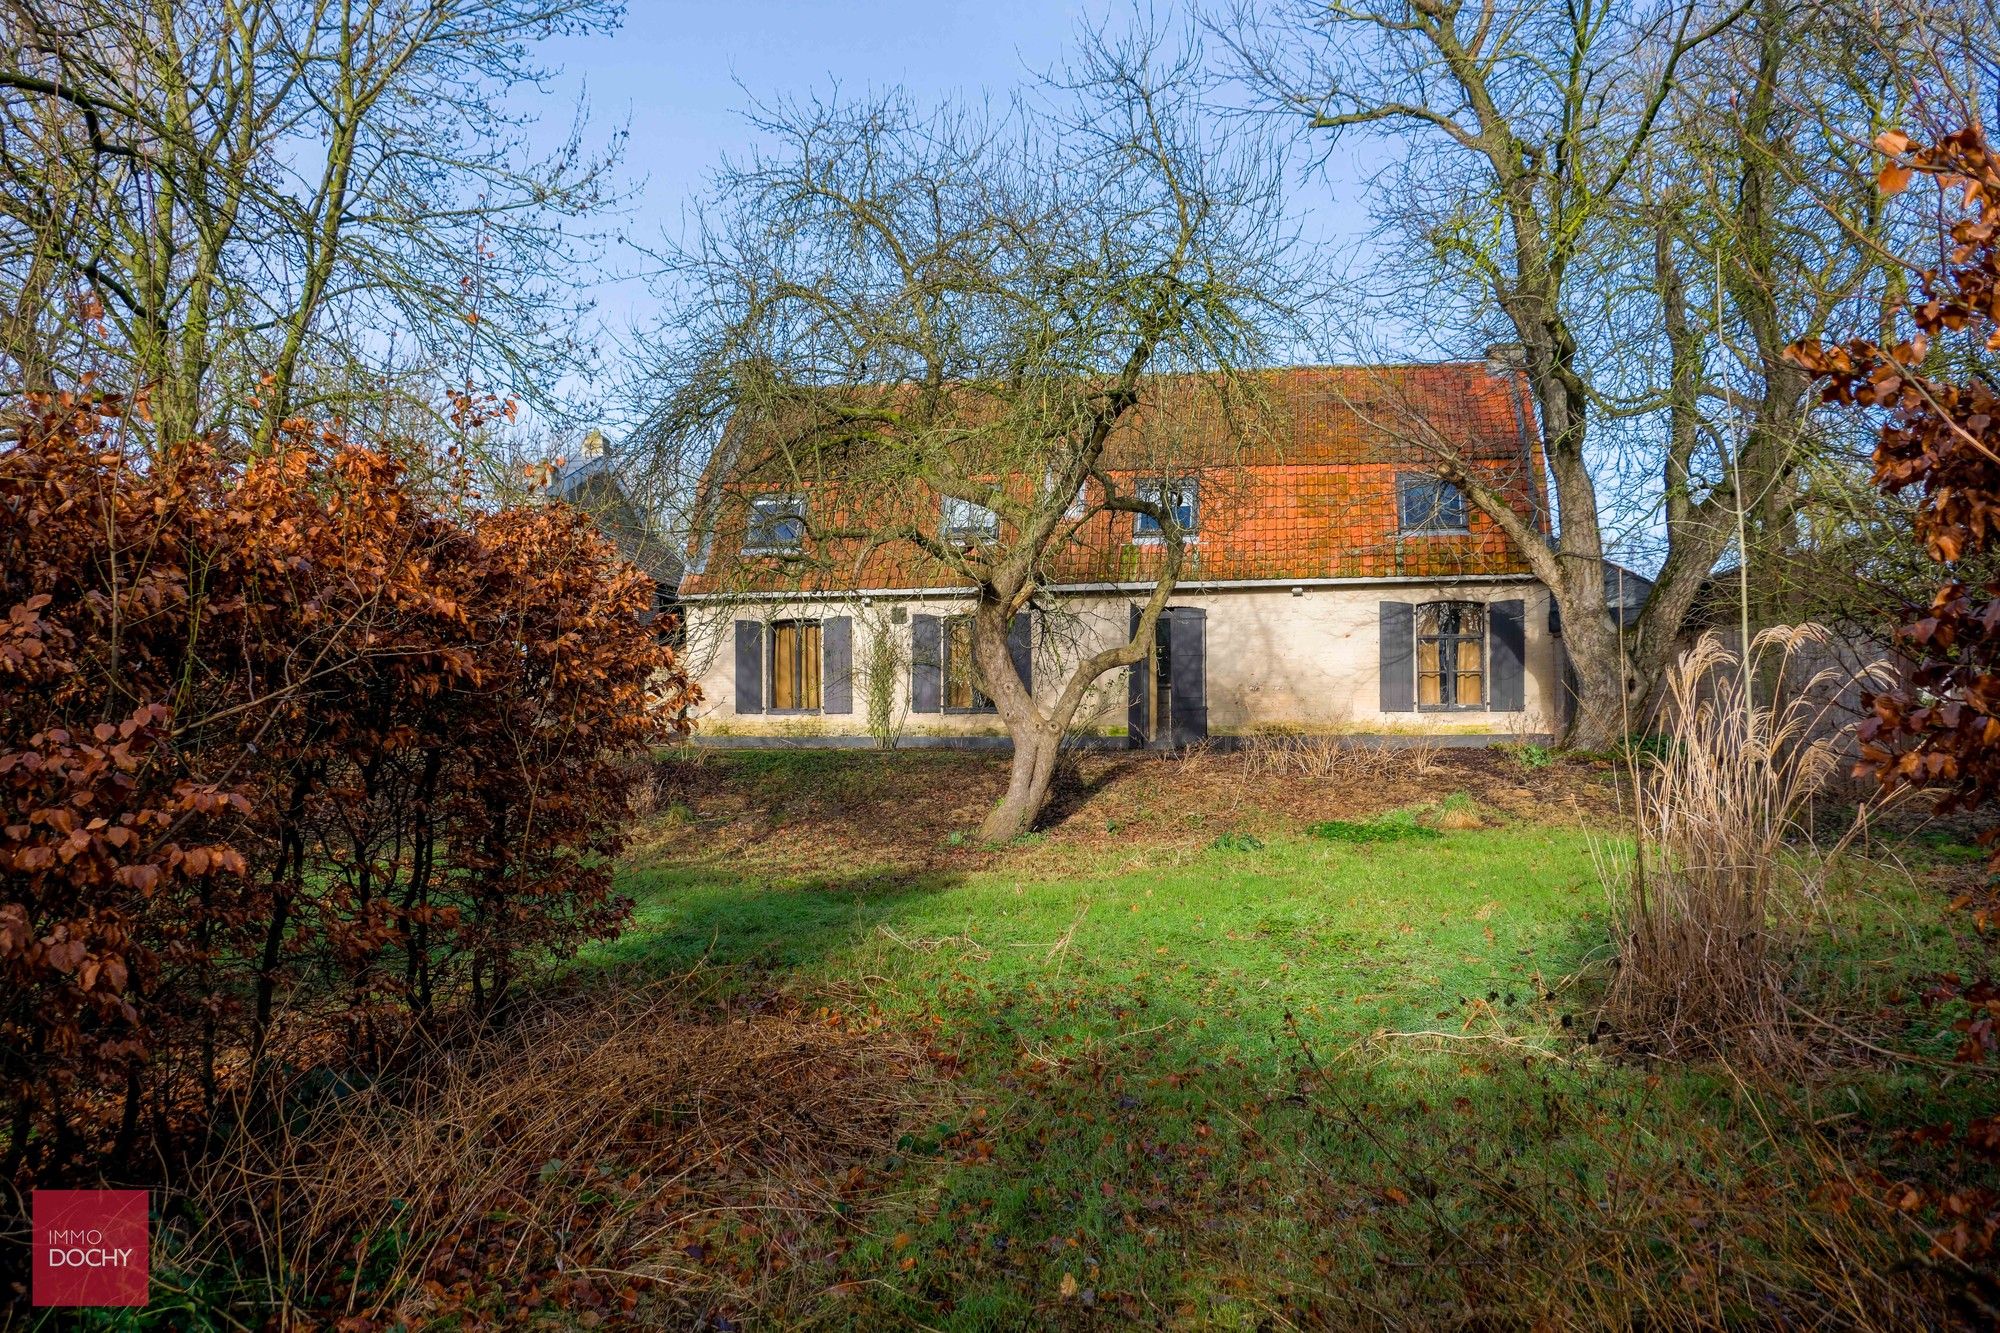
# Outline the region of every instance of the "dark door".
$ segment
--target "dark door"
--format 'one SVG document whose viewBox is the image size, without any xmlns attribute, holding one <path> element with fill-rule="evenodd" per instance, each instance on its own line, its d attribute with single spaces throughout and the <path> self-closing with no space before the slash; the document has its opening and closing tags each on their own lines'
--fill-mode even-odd
<svg viewBox="0 0 2000 1333">
<path fill-rule="evenodd" d="M 1205 684 L 1205 612 L 1199 608 L 1171 607 L 1161 612 L 1147 656 L 1131 669 L 1128 696 L 1128 744 L 1135 748 L 1177 748 L 1204 739 L 1208 735 Z M 1136 633 L 1141 612 L 1132 607 L 1132 632 Z"/>
<path fill-rule="evenodd" d="M 1208 734 L 1205 682 L 1205 610 L 1190 607 L 1172 609 L 1171 618 L 1166 620 L 1169 669 L 1166 674 L 1168 709 L 1172 744 L 1179 748 L 1205 739 Z"/>
</svg>

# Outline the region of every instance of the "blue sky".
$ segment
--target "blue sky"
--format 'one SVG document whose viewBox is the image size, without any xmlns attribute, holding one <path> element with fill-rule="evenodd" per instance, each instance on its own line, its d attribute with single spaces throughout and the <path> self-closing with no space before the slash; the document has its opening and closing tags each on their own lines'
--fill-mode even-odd
<svg viewBox="0 0 2000 1333">
<path fill-rule="evenodd" d="M 589 96 L 593 140 L 629 120 L 628 171 L 645 182 L 623 231 L 642 245 L 678 228 L 685 204 L 703 190 L 704 175 L 726 153 L 743 151 L 750 139 L 740 114 L 748 99 L 842 87 L 857 92 L 902 86 L 921 99 L 1002 97 L 1059 61 L 1074 44 L 1080 23 L 1127 9 L 1065 0 L 831 2 L 827 0 L 725 0 L 717 4 L 683 0 L 632 0 L 626 23 L 617 33 L 547 43 L 542 54 L 565 70 L 543 101 L 550 138 L 566 130 L 577 93 Z M 1303 236 L 1333 244 L 1334 260 L 1349 254 L 1368 225 L 1359 180 L 1365 179 L 1367 145 L 1337 149 L 1329 166 L 1334 178 L 1297 181 L 1291 199 Z M 647 317 L 651 305 L 640 282 L 608 283 L 597 292 L 603 317 L 613 329 Z M 612 263 L 628 271 L 643 261 L 630 249 L 611 254 Z"/>
<path fill-rule="evenodd" d="M 578 94 L 588 95 L 593 142 L 629 123 L 628 174 L 643 183 L 619 230 L 642 246 L 678 230 L 686 205 L 703 192 L 705 174 L 727 153 L 742 153 L 752 142 L 741 114 L 749 99 L 827 91 L 836 84 L 854 94 L 902 86 L 922 101 L 1007 96 L 1075 47 L 1080 24 L 1130 12 L 1133 0 L 951 0 L 833 3 L 829 0 L 631 0 L 627 20 L 617 33 L 547 42 L 539 53 L 564 71 L 530 106 L 546 119 L 538 138 L 553 144 L 568 130 Z M 1289 204 L 1302 238 L 1317 246 L 1318 278 L 1332 282 L 1370 268 L 1367 183 L 1399 149 L 1381 138 L 1346 141 L 1325 151 L 1324 169 L 1290 181 Z M 645 261 L 636 249 L 614 247 L 606 259 L 628 276 L 600 284 L 594 293 L 609 339 L 653 319 L 655 305 L 635 273 Z M 1294 359 L 1350 359 L 1368 355 L 1433 359 L 1451 338 L 1434 339 L 1421 327 L 1384 321 L 1369 326 L 1367 351 L 1354 344 L 1295 349 Z"/>
</svg>

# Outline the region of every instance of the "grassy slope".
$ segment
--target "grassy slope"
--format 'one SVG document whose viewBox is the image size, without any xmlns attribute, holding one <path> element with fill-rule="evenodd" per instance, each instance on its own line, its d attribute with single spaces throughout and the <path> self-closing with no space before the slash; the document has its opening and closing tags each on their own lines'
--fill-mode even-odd
<svg viewBox="0 0 2000 1333">
<path fill-rule="evenodd" d="M 804 803 L 864 799 L 865 760 L 743 759 L 733 777 L 790 814 L 770 826 L 805 849 L 747 870 L 689 837 L 639 859 L 624 881 L 640 904 L 637 925 L 605 957 L 669 972 L 706 962 L 746 990 L 777 987 L 855 1018 L 925 1029 L 944 1066 L 960 1073 L 958 1113 L 906 1139 L 857 1241 L 839 1246 L 831 1294 L 788 1318 L 977 1327 L 1137 1318 L 1205 1324 L 1533 1317 L 1544 1304 L 1582 1321 L 1635 1316 L 1631 1289 L 1725 1271 L 1738 1316 L 1782 1317 L 1814 1307 L 1809 1257 L 1749 1227 L 1720 1251 L 1707 1232 L 1728 1202 L 1786 1189 L 1790 1137 L 1765 1133 L 1768 1099 L 1744 1097 L 1723 1075 L 1607 1063 L 1586 1037 L 1589 985 L 1576 977 L 1604 948 L 1603 901 L 1583 827 L 1511 817 L 1430 840 L 1351 844 L 1308 838 L 1295 812 L 1208 799 L 1166 821 L 1178 837 L 1102 837 L 964 858 L 874 858 L 850 845 L 815 858 Z M 1949 960 L 1955 940 L 1922 890 L 1887 876 L 1881 896 L 1860 898 L 1831 962 L 1850 983 L 1880 988 Z M 1797 1093 L 1783 1113 L 1917 1122 L 1953 1109 L 1928 1078 L 1859 1070 Z M 1568 1255 L 1585 1294 L 1557 1282 L 1500 1280 L 1511 1229 Z M 1262 829 L 1262 848 L 1230 851 L 1201 841 L 1235 825 Z"/>
</svg>

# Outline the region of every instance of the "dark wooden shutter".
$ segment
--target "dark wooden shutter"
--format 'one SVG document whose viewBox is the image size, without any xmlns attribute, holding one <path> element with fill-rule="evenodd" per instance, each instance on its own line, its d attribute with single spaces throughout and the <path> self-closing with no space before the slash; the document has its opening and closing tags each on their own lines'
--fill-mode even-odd
<svg viewBox="0 0 2000 1333">
<path fill-rule="evenodd" d="M 1186 745 L 1206 738 L 1208 733 L 1205 682 L 1205 610 L 1197 608 L 1174 608 L 1168 626 L 1169 639 L 1171 736 L 1175 745 Z"/>
<path fill-rule="evenodd" d="M 1380 602 L 1379 607 L 1379 627 L 1380 641 L 1379 674 L 1380 709 L 1385 712 L 1415 711 L 1413 604 L 1403 602 Z"/>
<path fill-rule="evenodd" d="M 851 617 L 827 617 L 822 623 L 822 712 L 828 714 L 851 714 L 853 710 L 852 671 L 852 624 Z"/>
<path fill-rule="evenodd" d="M 1008 650 L 1015 672 L 1031 696 L 1033 692 L 1032 661 L 1032 624 L 1031 613 L 1024 611 L 1017 614 L 1010 624 L 1008 639 Z"/>
<path fill-rule="evenodd" d="M 735 711 L 740 714 L 764 713 L 763 696 L 763 624 L 753 620 L 736 620 L 735 625 Z"/>
<path fill-rule="evenodd" d="M 937 713 L 941 711 L 941 632 L 939 616 L 914 613 L 911 617 L 912 647 L 912 712 Z"/>
<path fill-rule="evenodd" d="M 1128 671 L 1128 744 L 1136 748 L 1148 744 L 1147 711 L 1148 693 L 1150 686 L 1150 655 L 1143 655 Z M 1141 609 L 1135 605 L 1130 607 L 1130 634 L 1134 639 L 1138 635 L 1142 614 Z"/>
<path fill-rule="evenodd" d="M 1491 674 L 1489 690 L 1489 708 L 1495 711 L 1516 712 L 1524 710 L 1525 604 L 1520 598 L 1492 603 L 1489 607 Z"/>
</svg>

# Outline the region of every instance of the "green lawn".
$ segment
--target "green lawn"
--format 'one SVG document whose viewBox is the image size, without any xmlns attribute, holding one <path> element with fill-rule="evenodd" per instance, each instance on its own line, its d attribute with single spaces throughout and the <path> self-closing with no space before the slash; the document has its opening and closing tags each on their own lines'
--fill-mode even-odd
<svg viewBox="0 0 2000 1333">
<path fill-rule="evenodd" d="M 1966 1114 L 1968 1089 L 1923 1070 L 1856 1067 L 1801 1087 L 1748 1090 L 1728 1075 L 1613 1060 L 1593 1037 L 1591 995 L 1608 955 L 1604 897 L 1585 830 L 1488 817 L 1499 826 L 1380 841 L 1307 825 L 1197 847 L 1101 844 L 1046 858 L 914 871 L 845 856 L 812 873 L 747 873 L 701 855 L 648 854 L 623 876 L 639 905 L 635 928 L 594 960 L 668 973 L 701 967 L 738 995 L 780 991 L 853 1020 L 920 1032 L 950 1080 L 935 1122 L 917 1126 L 879 1166 L 880 1188 L 829 1244 L 826 1294 L 781 1322 L 981 1328 L 1139 1321 L 1187 1326 L 1575 1324 L 1638 1320 L 1835 1325 L 1856 1265 L 1890 1267 L 1920 1241 L 1916 1226 L 1877 1225 L 1838 1203 L 1811 1211 L 1844 1170 L 1829 1157 L 1882 1141 L 1895 1126 Z M 1841 901 L 1837 933 L 1810 968 L 1868 1004 L 1970 947 L 1911 876 L 1863 874 Z M 1911 1009 L 1905 1036 L 1919 1050 L 1949 1051 L 1944 1018 Z"/>
</svg>

